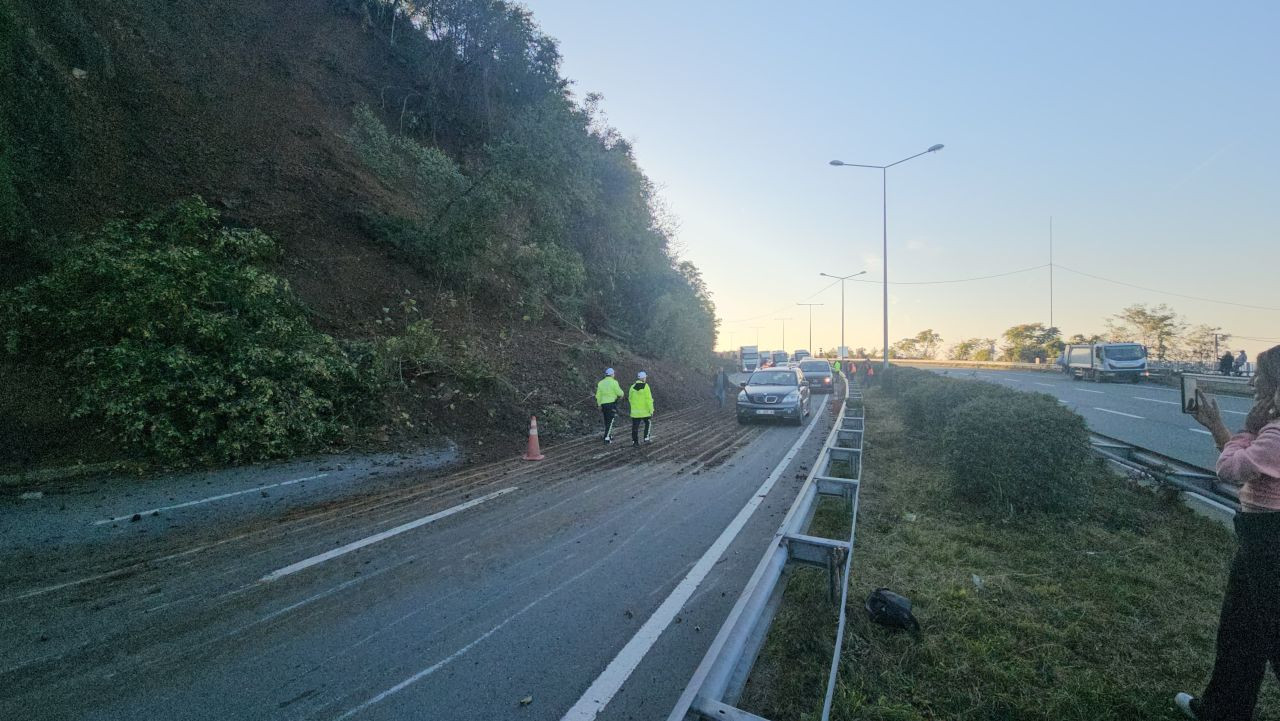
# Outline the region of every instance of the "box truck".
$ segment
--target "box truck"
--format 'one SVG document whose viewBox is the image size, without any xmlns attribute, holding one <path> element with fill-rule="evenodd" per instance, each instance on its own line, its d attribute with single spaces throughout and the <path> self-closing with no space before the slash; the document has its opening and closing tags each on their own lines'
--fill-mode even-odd
<svg viewBox="0 0 1280 721">
<path fill-rule="evenodd" d="M 741 346 L 739 355 L 741 368 L 742 372 L 751 372 L 757 369 L 760 360 L 757 346 Z"/>
</svg>

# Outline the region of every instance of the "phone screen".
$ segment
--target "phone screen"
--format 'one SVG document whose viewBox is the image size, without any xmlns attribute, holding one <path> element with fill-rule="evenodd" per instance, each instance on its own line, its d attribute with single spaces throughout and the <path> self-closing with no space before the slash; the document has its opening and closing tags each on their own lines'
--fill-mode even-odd
<svg viewBox="0 0 1280 721">
<path fill-rule="evenodd" d="M 1196 401 L 1197 379 L 1187 375 L 1182 376 L 1181 391 L 1182 413 L 1193 414 L 1197 408 Z"/>
</svg>

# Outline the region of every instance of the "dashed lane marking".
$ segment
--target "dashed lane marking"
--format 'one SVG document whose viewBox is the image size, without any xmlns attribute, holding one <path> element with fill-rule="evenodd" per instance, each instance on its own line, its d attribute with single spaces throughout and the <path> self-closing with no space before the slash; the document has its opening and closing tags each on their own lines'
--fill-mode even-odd
<svg viewBox="0 0 1280 721">
<path fill-rule="evenodd" d="M 1088 389 L 1078 388 L 1074 390 L 1082 392 L 1092 393 L 1097 394 L 1106 394 L 1102 391 L 1092 390 Z"/>
<path fill-rule="evenodd" d="M 1180 403 L 1175 401 L 1169 401 L 1157 399 L 1142 397 L 1138 396 L 1134 396 L 1135 399 L 1150 402 L 1172 405 L 1180 405 Z"/>
<path fill-rule="evenodd" d="M 272 572 L 262 577 L 259 582 L 270 582 L 378 542 L 442 519 L 506 494 L 516 491 L 519 487 L 509 487 L 443 510 L 326 552 L 303 560 Z"/>
<path fill-rule="evenodd" d="M 1207 435 L 1212 435 L 1212 433 L 1206 430 L 1197 428 L 1189 428 L 1188 431 L 1195 432 Z"/>
<path fill-rule="evenodd" d="M 1099 407 L 1094 407 L 1094 410 L 1113 414 L 1135 419 L 1141 419 L 1145 420 L 1145 418 L 1141 416 L 1136 415 L 1113 410 Z"/>
<path fill-rule="evenodd" d="M 326 477 L 327 473 L 261 486 L 257 486 L 240 491 L 222 494 L 174 505 L 145 510 L 112 518 L 95 521 L 92 525 L 102 525 L 127 520 L 136 515 L 145 516 L 155 513 L 203 504 L 250 493 L 262 491 L 267 489 L 291 485 L 307 481 L 320 479 Z"/>
</svg>

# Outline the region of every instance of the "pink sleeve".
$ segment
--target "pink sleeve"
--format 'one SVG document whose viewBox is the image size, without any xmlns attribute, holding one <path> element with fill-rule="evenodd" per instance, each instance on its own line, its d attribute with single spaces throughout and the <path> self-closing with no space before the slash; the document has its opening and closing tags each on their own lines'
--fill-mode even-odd
<svg viewBox="0 0 1280 721">
<path fill-rule="evenodd" d="M 1223 480 L 1241 483 L 1245 483 L 1262 476 L 1280 478 L 1280 424 L 1272 424 L 1266 425 L 1256 437 L 1252 433 L 1244 432 L 1234 435 L 1224 448 L 1217 462 L 1217 473 Z"/>
</svg>

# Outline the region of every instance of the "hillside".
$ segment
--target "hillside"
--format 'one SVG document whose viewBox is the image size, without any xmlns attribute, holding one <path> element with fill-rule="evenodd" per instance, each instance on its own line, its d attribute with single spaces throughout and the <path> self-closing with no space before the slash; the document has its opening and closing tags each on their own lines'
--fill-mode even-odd
<svg viewBox="0 0 1280 721">
<path fill-rule="evenodd" d="M 520 432 L 530 413 L 541 413 L 553 433 L 581 430 L 594 419 L 587 393 L 601 366 L 651 370 L 659 400 L 669 406 L 700 396 L 714 328 L 713 311 L 695 268 L 674 258 L 652 207 L 652 189 L 617 133 L 600 122 L 593 98 L 575 99 L 559 72 L 557 51 L 524 10 L 497 0 L 410 3 L 355 0 L 286 3 L 0 0 L 0 292 L 7 292 L 0 441 L 8 468 L 120 457 L 152 459 L 161 426 L 207 436 L 236 422 L 215 408 L 213 419 L 188 422 L 193 397 L 160 354 L 179 348 L 208 374 L 233 365 L 232 347 L 294 352 L 262 329 L 297 307 L 309 327 L 294 334 L 360 382 L 331 399 L 294 375 L 295 393 L 319 395 L 333 433 L 312 433 L 299 418 L 288 442 L 244 452 L 204 454 L 210 462 L 236 462 L 352 444 L 412 443 L 443 434 L 468 442 Z M 103 230 L 106 222 L 186 222 L 174 206 L 200 196 L 221 229 L 260 229 L 279 246 L 251 257 L 211 255 L 199 276 L 184 263 L 160 267 L 155 287 L 175 296 L 212 293 L 201 317 L 220 324 L 232 316 L 244 333 L 223 344 L 191 336 L 192 316 L 124 296 L 140 282 L 110 263 L 134 250 L 141 265 L 187 243 L 199 254 L 223 242 L 219 230 L 141 226 Z M 282 280 L 269 307 L 229 312 L 226 289 L 264 272 Z M 130 353 L 124 367 L 160 368 L 128 388 L 102 381 L 102 365 L 85 354 L 105 348 Z M 239 367 L 222 392 L 240 398 L 263 370 Z M 164 460 L 180 464 L 187 439 L 176 436 Z M 71 321 L 48 298 L 79 308 Z M 110 396 L 149 393 L 145 403 Z M 226 271 L 231 281 L 209 284 L 207 278 Z M 285 404 L 279 389 L 262 395 Z"/>
</svg>

